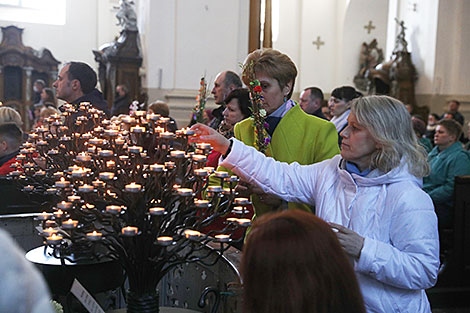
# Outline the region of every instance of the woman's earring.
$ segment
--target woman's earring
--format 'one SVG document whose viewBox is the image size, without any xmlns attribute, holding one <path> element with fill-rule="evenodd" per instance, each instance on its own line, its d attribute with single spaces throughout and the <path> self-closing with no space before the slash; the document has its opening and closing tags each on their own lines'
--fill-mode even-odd
<svg viewBox="0 0 470 313">
<path fill-rule="evenodd" d="M 287 95 L 284 95 L 284 100 L 283 98 L 284 103 L 287 102 L 288 98 L 287 100 Z"/>
</svg>

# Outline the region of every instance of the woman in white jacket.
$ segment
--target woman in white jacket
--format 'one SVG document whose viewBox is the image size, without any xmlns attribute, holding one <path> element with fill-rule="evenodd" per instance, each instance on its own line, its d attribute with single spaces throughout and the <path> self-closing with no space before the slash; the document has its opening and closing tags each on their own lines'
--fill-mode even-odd
<svg viewBox="0 0 470 313">
<path fill-rule="evenodd" d="M 264 192 L 275 194 L 287 201 L 315 204 L 317 215 L 326 221 L 336 230 L 339 241 L 347 253 L 352 259 L 368 312 L 432 312 L 424 290 L 433 286 L 436 282 L 439 264 L 439 250 L 437 220 L 430 197 L 421 190 L 422 178 L 429 170 L 424 151 L 418 144 L 412 128 L 411 118 L 401 101 L 385 96 L 368 96 L 353 101 L 347 127 L 340 133 L 343 138 L 340 156 L 312 165 L 302 166 L 296 163 L 289 164 L 278 162 L 261 154 L 255 150 L 234 139 L 228 140 L 220 136 L 214 131 L 200 124 L 192 126 L 198 136 L 195 141 L 208 142 L 223 155 L 222 165 L 249 182 L 258 185 Z"/>
</svg>

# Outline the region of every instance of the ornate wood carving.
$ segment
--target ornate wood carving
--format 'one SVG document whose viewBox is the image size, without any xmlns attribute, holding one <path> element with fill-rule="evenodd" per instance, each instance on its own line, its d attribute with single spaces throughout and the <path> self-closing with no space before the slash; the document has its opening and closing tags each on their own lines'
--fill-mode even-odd
<svg viewBox="0 0 470 313">
<path fill-rule="evenodd" d="M 19 111 L 23 119 L 25 131 L 30 129 L 28 113 L 32 100 L 32 86 L 34 81 L 39 78 L 44 80 L 47 86 L 51 86 L 57 75 L 59 61 L 55 59 L 51 52 L 47 49 L 36 50 L 23 44 L 22 39 L 23 29 L 15 26 L 10 26 L 6 27 L 1 27 L 2 31 L 2 40 L 0 44 L 0 99 L 6 105 L 12 106 Z"/>
</svg>

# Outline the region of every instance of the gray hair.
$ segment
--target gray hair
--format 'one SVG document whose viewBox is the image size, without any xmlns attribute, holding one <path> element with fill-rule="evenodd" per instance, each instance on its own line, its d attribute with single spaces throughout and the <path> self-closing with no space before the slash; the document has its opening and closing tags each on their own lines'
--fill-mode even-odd
<svg viewBox="0 0 470 313">
<path fill-rule="evenodd" d="M 393 98 L 386 96 L 367 96 L 353 100 L 351 108 L 351 112 L 356 116 L 358 123 L 367 128 L 373 138 L 380 147 L 373 154 L 371 160 L 371 167 L 387 172 L 400 165 L 402 159 L 407 163 L 409 172 L 417 177 L 423 177 L 429 175 L 429 166 L 427 162 L 426 152 L 419 144 L 416 136 L 413 130 L 411 117 L 402 102 Z"/>
</svg>

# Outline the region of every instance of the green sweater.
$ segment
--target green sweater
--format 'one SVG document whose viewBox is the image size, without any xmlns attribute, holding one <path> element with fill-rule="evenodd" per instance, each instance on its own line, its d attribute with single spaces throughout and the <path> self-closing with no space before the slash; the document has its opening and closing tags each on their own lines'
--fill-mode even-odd
<svg viewBox="0 0 470 313">
<path fill-rule="evenodd" d="M 339 152 L 337 133 L 335 125 L 325 120 L 306 114 L 298 104 L 286 113 L 277 126 L 266 151 L 266 155 L 272 157 L 276 160 L 289 163 L 297 162 L 303 165 L 316 163 L 331 158 Z M 235 138 L 250 146 L 254 146 L 255 138 L 254 124 L 252 118 L 248 118 L 236 124 L 234 130 Z M 251 199 L 255 213 L 253 219 L 273 210 L 270 207 L 262 203 L 256 195 L 253 195 Z M 302 209 L 311 213 L 310 207 L 304 204 L 289 203 L 287 207 Z M 220 184 L 220 180 L 212 176 L 210 178 L 210 185 Z M 225 171 L 231 173 L 228 169 L 219 166 L 217 171 Z"/>
</svg>

